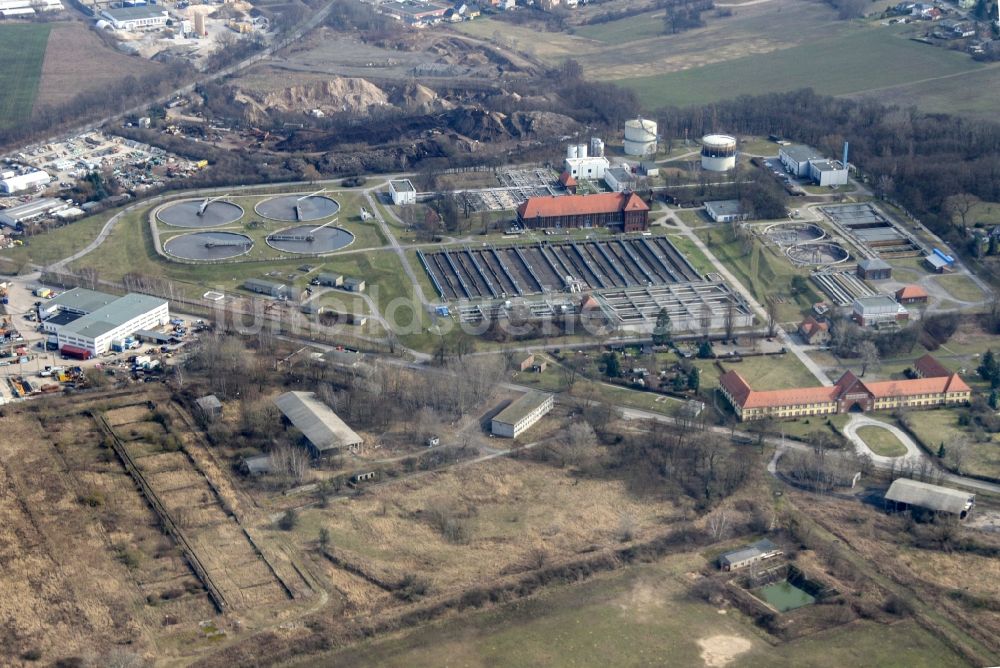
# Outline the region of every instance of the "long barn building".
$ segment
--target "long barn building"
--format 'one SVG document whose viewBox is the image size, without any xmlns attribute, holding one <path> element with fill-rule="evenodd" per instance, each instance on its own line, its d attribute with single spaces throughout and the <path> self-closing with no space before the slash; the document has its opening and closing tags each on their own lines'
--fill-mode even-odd
<svg viewBox="0 0 1000 668">
<path fill-rule="evenodd" d="M 623 193 L 531 197 L 521 204 L 517 209 L 518 221 L 524 228 L 570 228 L 605 227 L 620 232 L 644 231 L 648 228 L 649 207 L 637 193 Z"/>
</svg>

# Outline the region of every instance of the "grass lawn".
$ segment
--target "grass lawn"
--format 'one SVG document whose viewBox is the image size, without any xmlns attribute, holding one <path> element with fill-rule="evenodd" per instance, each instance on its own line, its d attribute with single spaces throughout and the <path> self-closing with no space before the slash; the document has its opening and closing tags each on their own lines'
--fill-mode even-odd
<svg viewBox="0 0 1000 668">
<path fill-rule="evenodd" d="M 664 14 L 660 11 L 640 14 L 611 22 L 583 26 L 576 29 L 575 35 L 609 44 L 619 44 L 664 35 Z"/>
<path fill-rule="evenodd" d="M 742 242 L 736 239 L 731 226 L 721 225 L 710 228 L 702 228 L 695 231 L 718 260 L 723 263 L 744 286 L 748 289 L 762 305 L 768 297 L 777 297 L 785 299 L 778 306 L 778 319 L 782 322 L 797 324 L 805 313 L 811 309 L 811 305 L 820 299 L 811 286 L 803 293 L 793 297 L 791 293 L 791 280 L 794 275 L 808 276 L 808 271 L 794 268 L 785 258 L 777 257 L 754 238 L 751 252 L 747 253 Z"/>
<path fill-rule="evenodd" d="M 690 209 L 681 209 L 676 212 L 677 217 L 686 224 L 691 227 L 698 227 L 713 224 L 713 222 L 702 209 L 698 209 L 694 210 Z"/>
<path fill-rule="evenodd" d="M 958 300 L 965 301 L 979 301 L 985 298 L 984 294 L 977 284 L 964 274 L 939 275 L 935 279 L 951 296 Z"/>
<path fill-rule="evenodd" d="M 18 263 L 30 263 L 46 265 L 66 257 L 83 248 L 97 236 L 103 226 L 114 212 L 104 212 L 60 227 L 42 235 L 26 238 L 23 246 L 0 251 L 0 257 L 8 258 Z"/>
<path fill-rule="evenodd" d="M 703 275 L 716 269 L 700 249 L 687 236 L 677 235 L 667 235 L 667 237 L 673 244 L 691 263 L 698 272 Z"/>
<path fill-rule="evenodd" d="M 4 63 L 0 75 L 0 89 L 3 93 L 0 97 L 0 127 L 9 127 L 29 116 L 33 107 L 39 84 L 51 25 L 43 23 L 30 23 L 32 24 L 0 25 L 0 62 Z"/>
<path fill-rule="evenodd" d="M 964 54 L 915 42 L 902 35 L 903 29 L 884 27 L 861 27 L 837 37 L 808 44 L 665 74 L 622 80 L 620 84 L 635 90 L 645 107 L 653 109 L 669 105 L 683 106 L 708 103 L 735 96 L 794 90 L 809 87 L 822 94 L 844 95 L 882 87 L 976 70 L 983 67 Z M 836 62 L 837 66 L 817 75 L 815 62 Z"/>
<path fill-rule="evenodd" d="M 893 457 L 901 456 L 906 454 L 907 449 L 892 432 L 884 428 L 871 426 L 866 426 L 858 429 L 857 433 L 875 454 L 882 456 Z"/>
<path fill-rule="evenodd" d="M 778 356 L 747 357 L 741 362 L 720 361 L 721 366 L 727 370 L 735 370 L 748 381 L 755 390 L 773 390 L 815 386 L 819 384 L 817 380 L 796 356 L 789 353 Z M 716 384 L 719 373 L 716 366 L 709 362 L 702 361 L 707 367 L 702 369 L 702 386 L 709 375 L 714 375 Z"/>
<path fill-rule="evenodd" d="M 888 626 L 864 621 L 775 646 L 768 643 L 744 615 L 730 608 L 724 616 L 713 606 L 691 599 L 686 592 L 685 573 L 695 571 L 705 562 L 701 555 L 685 554 L 599 576 L 575 586 L 552 586 L 538 596 L 489 610 L 466 613 L 310 660 L 306 659 L 292 665 L 376 666 L 417 668 L 446 665 L 475 667 L 538 666 L 695 666 L 724 664 L 706 662 L 702 643 L 710 646 L 712 637 L 727 637 L 742 641 L 744 652 L 733 656 L 730 665 L 751 668 L 765 667 L 875 665 L 943 668 L 966 665 L 957 655 L 911 620 Z"/>
<path fill-rule="evenodd" d="M 967 443 L 961 467 L 963 473 L 996 477 L 1000 477 L 1000 439 L 995 433 L 989 441 L 977 442 L 969 431 L 958 424 L 959 409 L 953 408 L 911 412 L 907 418 L 911 429 L 928 450 L 935 453 L 940 444 L 944 443 L 946 450 L 952 444 L 960 442 Z"/>
</svg>

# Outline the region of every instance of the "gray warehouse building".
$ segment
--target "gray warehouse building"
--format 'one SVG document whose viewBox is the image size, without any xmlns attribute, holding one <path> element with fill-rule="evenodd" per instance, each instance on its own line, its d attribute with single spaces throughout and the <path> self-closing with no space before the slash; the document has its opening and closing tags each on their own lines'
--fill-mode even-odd
<svg viewBox="0 0 1000 668">
<path fill-rule="evenodd" d="M 243 284 L 243 288 L 247 290 L 255 293 L 267 295 L 279 299 L 288 299 L 291 295 L 291 290 L 287 285 L 277 282 L 259 279 L 247 279 Z"/>
<path fill-rule="evenodd" d="M 956 516 L 961 520 L 965 520 L 975 505 L 975 494 L 909 479 L 901 478 L 894 481 L 885 495 L 886 504 L 892 509 L 897 511 L 916 508 L 926 511 Z"/>
<path fill-rule="evenodd" d="M 316 393 L 293 391 L 280 395 L 274 399 L 274 403 L 293 426 L 303 433 L 314 455 L 320 457 L 345 448 L 358 447 L 363 443 L 362 438 L 355 432 L 330 408 L 317 398 Z"/>
</svg>

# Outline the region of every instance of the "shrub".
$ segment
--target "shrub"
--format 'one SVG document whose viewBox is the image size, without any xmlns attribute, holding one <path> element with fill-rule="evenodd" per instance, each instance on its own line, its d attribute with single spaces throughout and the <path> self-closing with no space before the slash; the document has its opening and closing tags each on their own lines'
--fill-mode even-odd
<svg viewBox="0 0 1000 668">
<path fill-rule="evenodd" d="M 105 502 L 103 495 L 100 492 L 92 491 L 77 498 L 81 504 L 94 508 L 103 506 Z"/>
<path fill-rule="evenodd" d="M 410 602 L 416 601 L 423 597 L 427 593 L 429 586 L 427 582 L 422 578 L 413 574 L 406 574 L 397 585 L 395 595 L 402 600 Z"/>
<path fill-rule="evenodd" d="M 27 661 L 37 661 L 41 659 L 42 655 L 42 651 L 36 648 L 32 648 L 25 651 L 21 654 L 21 659 Z"/>
<path fill-rule="evenodd" d="M 279 528 L 285 531 L 292 531 L 298 524 L 298 512 L 294 509 L 290 509 L 284 513 L 278 522 Z"/>
</svg>

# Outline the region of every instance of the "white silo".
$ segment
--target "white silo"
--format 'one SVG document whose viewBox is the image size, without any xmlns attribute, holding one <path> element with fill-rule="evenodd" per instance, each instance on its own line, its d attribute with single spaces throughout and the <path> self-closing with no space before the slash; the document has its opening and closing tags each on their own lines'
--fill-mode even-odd
<svg viewBox="0 0 1000 668">
<path fill-rule="evenodd" d="M 604 143 L 602 139 L 598 137 L 592 137 L 590 144 L 590 152 L 591 156 L 596 157 L 603 157 L 605 153 L 605 147 Z"/>
<path fill-rule="evenodd" d="M 576 144 L 571 144 L 567 146 L 567 151 L 566 155 L 567 159 L 574 159 L 578 157 L 578 148 Z"/>
<path fill-rule="evenodd" d="M 586 143 L 582 143 L 577 145 L 578 157 L 581 158 L 588 158 L 588 147 Z"/>
<path fill-rule="evenodd" d="M 646 120 L 640 117 L 626 122 L 624 136 L 624 150 L 627 155 L 640 156 L 655 154 L 657 147 L 657 125 L 654 121 Z"/>
<path fill-rule="evenodd" d="M 702 168 L 709 171 L 723 172 L 734 168 L 736 164 L 736 139 L 732 136 L 717 134 L 709 134 L 702 138 L 701 162 Z"/>
</svg>

